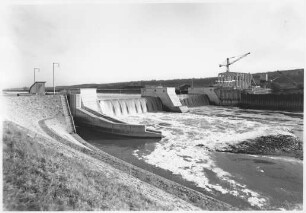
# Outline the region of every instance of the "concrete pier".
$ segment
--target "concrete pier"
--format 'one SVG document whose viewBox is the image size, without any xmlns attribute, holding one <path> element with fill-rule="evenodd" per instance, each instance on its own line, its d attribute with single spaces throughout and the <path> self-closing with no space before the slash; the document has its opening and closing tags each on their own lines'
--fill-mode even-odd
<svg viewBox="0 0 306 213">
<path fill-rule="evenodd" d="M 183 106 L 175 92 L 175 88 L 173 87 L 164 87 L 158 86 L 156 87 L 150 87 L 142 88 L 141 91 L 141 96 L 144 97 L 157 97 L 161 100 L 165 111 L 175 112 L 179 112 L 183 113 L 184 112 L 188 112 L 188 108 L 187 106 Z"/>
</svg>

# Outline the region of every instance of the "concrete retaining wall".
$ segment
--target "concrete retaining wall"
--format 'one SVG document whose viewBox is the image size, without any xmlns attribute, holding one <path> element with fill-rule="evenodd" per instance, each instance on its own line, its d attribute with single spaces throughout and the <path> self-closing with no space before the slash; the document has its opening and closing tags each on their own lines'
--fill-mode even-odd
<svg viewBox="0 0 306 213">
<path fill-rule="evenodd" d="M 115 123 L 106 119 L 102 118 L 104 117 L 99 117 L 88 111 L 84 109 L 77 109 L 76 118 L 77 121 L 83 124 L 84 124 L 97 127 L 107 129 L 112 131 L 109 132 L 115 132 L 118 130 L 124 135 L 126 134 L 138 132 L 145 131 L 145 126 L 141 125 L 136 125 L 120 123 Z"/>
<path fill-rule="evenodd" d="M 154 138 L 158 138 L 162 137 L 161 132 L 152 130 L 146 129 L 145 125 L 137 125 L 129 124 L 121 122 L 115 122 L 112 120 L 107 119 L 107 117 L 102 116 L 98 116 L 92 113 L 85 109 L 79 108 L 80 109 L 76 109 L 75 120 L 78 126 L 90 126 L 94 128 L 94 130 L 111 134 L 114 134 L 124 136 L 133 137 Z"/>
<path fill-rule="evenodd" d="M 71 114 L 70 109 L 68 102 L 67 97 L 63 95 L 60 95 L 61 99 L 62 106 L 63 110 L 63 113 L 66 121 L 66 125 L 67 125 L 66 129 L 68 133 L 76 133 L 76 131 L 73 118 Z"/>
</svg>

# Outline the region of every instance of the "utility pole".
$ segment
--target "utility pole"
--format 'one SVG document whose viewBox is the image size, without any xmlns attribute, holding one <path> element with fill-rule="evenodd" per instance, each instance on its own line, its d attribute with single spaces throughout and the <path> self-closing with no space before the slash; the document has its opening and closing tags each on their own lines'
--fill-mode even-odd
<svg viewBox="0 0 306 213">
<path fill-rule="evenodd" d="M 36 82 L 35 77 L 35 72 L 36 70 L 40 71 L 40 68 L 34 68 L 34 84 Z"/>
<path fill-rule="evenodd" d="M 54 63 L 53 61 L 53 82 L 54 96 L 55 94 L 55 90 L 54 77 L 54 65 L 57 65 L 59 68 L 60 64 L 58 63 Z"/>
</svg>

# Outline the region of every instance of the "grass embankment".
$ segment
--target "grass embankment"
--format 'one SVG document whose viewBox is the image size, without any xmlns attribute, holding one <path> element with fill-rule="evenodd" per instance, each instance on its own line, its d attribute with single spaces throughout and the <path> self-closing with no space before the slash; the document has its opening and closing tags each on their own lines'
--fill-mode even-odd
<svg viewBox="0 0 306 213">
<path fill-rule="evenodd" d="M 274 136 L 265 136 L 259 137 L 255 139 L 251 139 L 234 145 L 230 145 L 227 147 L 217 151 L 225 152 L 238 153 L 254 154 L 261 155 L 269 155 L 284 156 L 297 158 L 303 161 L 303 142 L 296 138 L 288 135 L 278 135 Z"/>
<path fill-rule="evenodd" d="M 171 210 L 175 209 L 175 205 L 164 205 L 143 193 L 138 189 L 139 185 L 132 185 L 124 184 L 119 181 L 115 173 L 107 172 L 107 170 L 91 163 L 80 156 L 73 156 L 73 152 L 69 152 L 62 147 L 65 145 L 54 145 L 54 141 L 32 132 L 11 122 L 4 122 L 3 141 L 3 204 L 5 210 Z"/>
</svg>

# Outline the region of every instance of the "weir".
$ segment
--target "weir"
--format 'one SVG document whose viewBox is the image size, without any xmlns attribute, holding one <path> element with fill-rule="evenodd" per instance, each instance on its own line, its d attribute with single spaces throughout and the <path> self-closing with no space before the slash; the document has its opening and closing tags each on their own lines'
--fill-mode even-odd
<svg viewBox="0 0 306 213">
<path fill-rule="evenodd" d="M 141 125 L 129 124 L 110 116 L 111 115 L 124 112 L 125 109 L 126 112 L 136 112 L 135 106 L 138 107 L 140 113 L 140 109 L 149 110 L 140 104 L 142 100 L 121 100 L 121 106 L 118 100 L 114 100 L 102 101 L 97 99 L 96 89 L 80 89 L 69 91 L 68 96 L 71 109 L 71 113 L 73 116 L 77 126 L 86 126 L 93 127 L 94 130 L 110 134 L 132 137 L 149 138 L 161 138 L 162 136 L 161 132 L 149 129 L 145 125 Z M 131 109 L 135 109 L 135 111 Z"/>
<path fill-rule="evenodd" d="M 72 114 L 77 126 L 89 126 L 94 127 L 95 130 L 107 133 L 118 135 L 134 137 L 153 138 L 158 138 L 162 137 L 162 132 L 149 129 L 147 129 L 145 125 L 135 125 L 126 123 L 120 120 L 120 116 L 139 114 L 150 112 L 166 111 L 175 112 L 188 112 L 188 106 L 193 107 L 207 105 L 209 104 L 209 100 L 207 96 L 203 95 L 187 95 L 183 97 L 176 96 L 174 88 L 160 87 L 151 87 L 142 89 L 141 97 L 125 98 L 120 98 L 120 99 L 111 97 L 107 99 L 98 99 L 96 89 L 77 89 L 68 91 L 68 96 Z"/>
<path fill-rule="evenodd" d="M 162 111 L 163 109 L 162 103 L 159 98 L 151 97 L 141 97 L 143 98 L 123 99 L 99 100 L 98 100 L 101 112 L 103 114 L 111 116 L 115 116 L 130 115 L 144 113 L 149 112 L 153 112 Z"/>
</svg>

